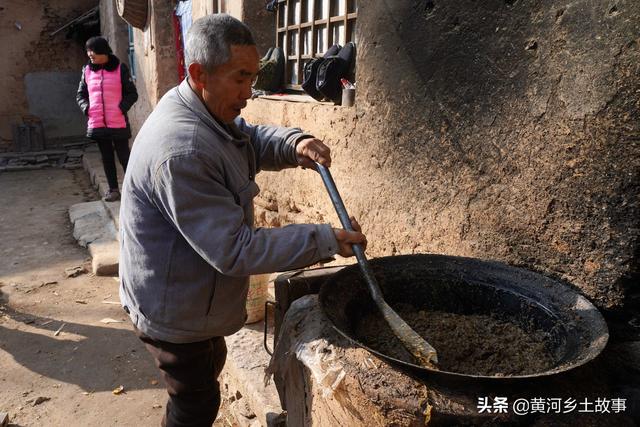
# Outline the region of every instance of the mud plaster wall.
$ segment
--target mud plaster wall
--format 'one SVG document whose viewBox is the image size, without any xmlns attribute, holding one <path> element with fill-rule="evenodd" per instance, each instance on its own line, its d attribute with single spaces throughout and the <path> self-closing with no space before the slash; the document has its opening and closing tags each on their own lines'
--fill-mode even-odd
<svg viewBox="0 0 640 427">
<path fill-rule="evenodd" d="M 495 259 L 548 273 L 577 285 L 602 308 L 618 309 L 638 302 L 638 269 L 640 137 L 639 129 L 640 77 L 639 31 L 640 3 L 633 1 L 524 2 L 515 0 L 480 2 L 470 0 L 453 2 L 407 0 L 359 3 L 357 36 L 359 41 L 356 107 L 350 108 L 260 100 L 252 101 L 242 114 L 250 122 L 300 126 L 327 141 L 334 151 L 333 175 L 351 213 L 359 218 L 368 237 L 370 256 L 427 252 Z M 262 188 L 259 215 L 265 224 L 329 220 L 336 226 L 338 222 L 319 178 L 309 171 L 295 170 L 281 174 L 263 173 L 257 179 Z"/>
<path fill-rule="evenodd" d="M 273 31 L 273 24 L 275 17 L 275 13 L 267 11 L 263 0 L 242 0 L 242 21 L 246 23 L 251 29 L 257 46 L 261 56 L 265 54 L 269 47 L 275 46 L 275 31 Z"/>
<path fill-rule="evenodd" d="M 218 8 L 217 4 L 217 0 L 192 0 L 192 16 L 193 20 L 198 18 L 212 13 L 216 13 Z"/>
<path fill-rule="evenodd" d="M 133 142 L 138 131 L 159 100 L 167 91 L 179 83 L 172 17 L 175 2 L 163 2 L 151 1 L 149 14 L 150 18 L 145 29 L 133 29 L 136 82 L 139 98 L 129 113 L 129 117 L 132 130 Z M 256 41 L 260 50 L 265 51 L 273 43 L 275 38 L 269 25 L 273 15 L 265 11 L 263 2 L 257 0 L 235 2 L 229 5 L 226 12 L 248 23 L 254 30 Z M 110 0 L 102 0 L 100 9 L 109 17 L 102 25 L 102 32 L 111 36 L 117 44 L 120 57 L 127 62 L 126 43 L 123 47 L 123 40 L 128 43 L 127 27 L 121 25 L 121 18 L 113 16 L 114 10 Z M 214 10 L 214 5 L 207 0 L 195 0 L 192 7 L 194 20 Z"/>
<path fill-rule="evenodd" d="M 275 44 L 275 33 L 273 30 L 273 21 L 274 13 L 268 12 L 265 7 L 265 2 L 262 0 L 237 0 L 233 2 L 228 2 L 224 4 L 224 9 L 219 11 L 221 13 L 227 13 L 236 18 L 241 20 L 251 28 L 256 44 L 261 54 L 266 53 L 267 49 Z M 192 16 L 194 20 L 218 11 L 218 6 L 213 4 L 213 0 L 193 0 L 192 9 Z"/>
<path fill-rule="evenodd" d="M 139 96 L 138 100 L 129 113 L 129 117 L 133 136 L 132 142 L 140 128 L 157 103 L 166 92 L 179 83 L 177 59 L 172 18 L 175 2 L 149 1 L 149 19 L 144 30 L 135 28 L 133 32 L 136 75 L 136 86 Z"/>
<path fill-rule="evenodd" d="M 27 73 L 38 72 L 69 71 L 77 71 L 79 81 L 81 68 L 87 59 L 83 47 L 72 40 L 66 39 L 64 30 L 52 37 L 49 34 L 97 5 L 99 1 L 60 0 L 56 1 L 38 0 L 14 1 L 0 3 L 0 37 L 3 47 L 3 58 L 0 62 L 0 101 L 0 151 L 6 151 L 11 149 L 12 142 L 11 123 L 15 121 L 21 121 L 21 116 L 28 114 L 29 108 L 26 95 L 24 78 Z"/>
<path fill-rule="evenodd" d="M 128 50 L 128 25 L 118 14 L 115 1 L 102 1 L 100 4 L 100 14 L 101 34 L 108 40 L 113 52 L 119 59 L 123 63 L 129 65 Z"/>
</svg>

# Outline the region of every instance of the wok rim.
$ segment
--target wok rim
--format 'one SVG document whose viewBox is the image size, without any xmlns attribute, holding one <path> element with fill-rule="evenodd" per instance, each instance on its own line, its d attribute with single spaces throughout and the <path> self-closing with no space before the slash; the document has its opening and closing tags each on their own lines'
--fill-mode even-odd
<svg viewBox="0 0 640 427">
<path fill-rule="evenodd" d="M 358 264 L 349 265 L 328 277 L 322 285 L 319 294 L 319 299 L 322 312 L 330 322 L 333 329 L 346 339 L 359 347 L 363 348 L 383 359 L 413 371 L 426 372 L 440 376 L 451 377 L 462 379 L 510 381 L 539 379 L 571 371 L 590 362 L 598 357 L 608 344 L 609 338 L 608 326 L 602 314 L 593 303 L 580 293 L 566 284 L 535 271 L 493 260 L 437 254 L 413 254 L 409 255 L 388 256 L 370 259 L 371 264 L 396 260 L 416 259 L 421 257 L 436 260 L 479 263 L 488 267 L 494 267 L 526 273 L 554 283 L 562 293 L 574 296 L 584 310 L 589 310 L 592 318 L 588 330 L 602 330 L 602 334 L 593 336 L 590 342 L 574 360 L 560 364 L 544 371 L 521 375 L 478 375 L 435 369 L 418 365 L 387 355 L 364 344 L 337 326 L 332 316 L 326 308 L 328 295 L 331 291 L 331 287 L 343 276 L 349 274 L 354 270 L 360 271 Z M 531 297 L 510 289 L 507 290 L 521 298 L 531 300 Z M 550 294 L 545 287 L 540 287 L 541 292 Z M 493 286 L 505 290 L 505 287 Z M 545 309 L 544 305 L 536 303 Z M 587 323 L 583 319 L 580 323 Z"/>
</svg>

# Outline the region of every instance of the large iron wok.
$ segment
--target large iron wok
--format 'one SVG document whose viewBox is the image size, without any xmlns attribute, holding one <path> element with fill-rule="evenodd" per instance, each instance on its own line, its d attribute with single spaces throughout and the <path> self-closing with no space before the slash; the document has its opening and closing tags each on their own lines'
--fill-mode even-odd
<svg viewBox="0 0 640 427">
<path fill-rule="evenodd" d="M 540 274 L 500 263 L 469 258 L 439 255 L 405 255 L 371 260 L 371 265 L 387 302 L 393 307 L 399 304 L 410 304 L 418 310 L 441 311 L 460 314 L 493 314 L 504 320 L 511 321 L 526 330 L 533 328 L 544 331 L 548 336 L 547 347 L 554 360 L 553 367 L 543 372 L 508 377 L 472 375 L 444 371 L 400 360 L 366 346 L 355 331 L 358 320 L 377 310 L 357 264 L 349 266 L 332 275 L 323 285 L 320 292 L 321 307 L 338 332 L 354 343 L 391 362 L 419 373 L 470 378 L 504 379 L 543 377 L 567 371 L 594 359 L 604 348 L 608 340 L 608 329 L 602 316 L 590 302 L 570 287 Z"/>
</svg>

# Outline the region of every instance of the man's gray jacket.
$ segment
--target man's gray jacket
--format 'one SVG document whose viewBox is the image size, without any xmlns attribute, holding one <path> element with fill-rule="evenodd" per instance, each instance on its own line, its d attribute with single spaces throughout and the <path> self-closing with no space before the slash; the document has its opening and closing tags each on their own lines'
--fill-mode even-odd
<svg viewBox="0 0 640 427">
<path fill-rule="evenodd" d="M 329 225 L 302 224 L 270 229 L 253 227 L 253 199 L 260 191 L 254 180 L 258 170 L 275 170 L 296 166 L 295 145 L 305 135 L 298 129 L 249 125 L 239 118 L 230 126 L 222 126 L 211 116 L 186 80 L 165 95 L 143 125 L 134 143 L 123 186 L 120 214 L 120 300 L 136 327 L 154 339 L 176 343 L 194 342 L 234 333 L 241 328 L 246 317 L 245 305 L 249 275 L 304 267 L 336 254 L 338 249 L 334 233 Z"/>
</svg>

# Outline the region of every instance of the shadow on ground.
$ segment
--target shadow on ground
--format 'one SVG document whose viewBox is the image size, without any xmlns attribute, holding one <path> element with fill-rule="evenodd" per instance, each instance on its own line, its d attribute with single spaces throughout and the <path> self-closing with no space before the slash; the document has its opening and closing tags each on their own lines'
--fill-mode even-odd
<svg viewBox="0 0 640 427">
<path fill-rule="evenodd" d="M 6 305 L 0 305 L 0 312 L 18 324 L 14 327 L 0 326 L 0 348 L 12 356 L 17 363 L 34 372 L 61 382 L 75 384 L 87 392 L 110 391 L 121 385 L 127 390 L 163 388 L 157 381 L 158 375 L 150 355 L 131 330 L 112 327 L 95 326 L 76 323 L 70 323 L 55 319 L 19 312 Z M 55 336 L 56 331 L 64 324 L 59 335 Z"/>
</svg>

